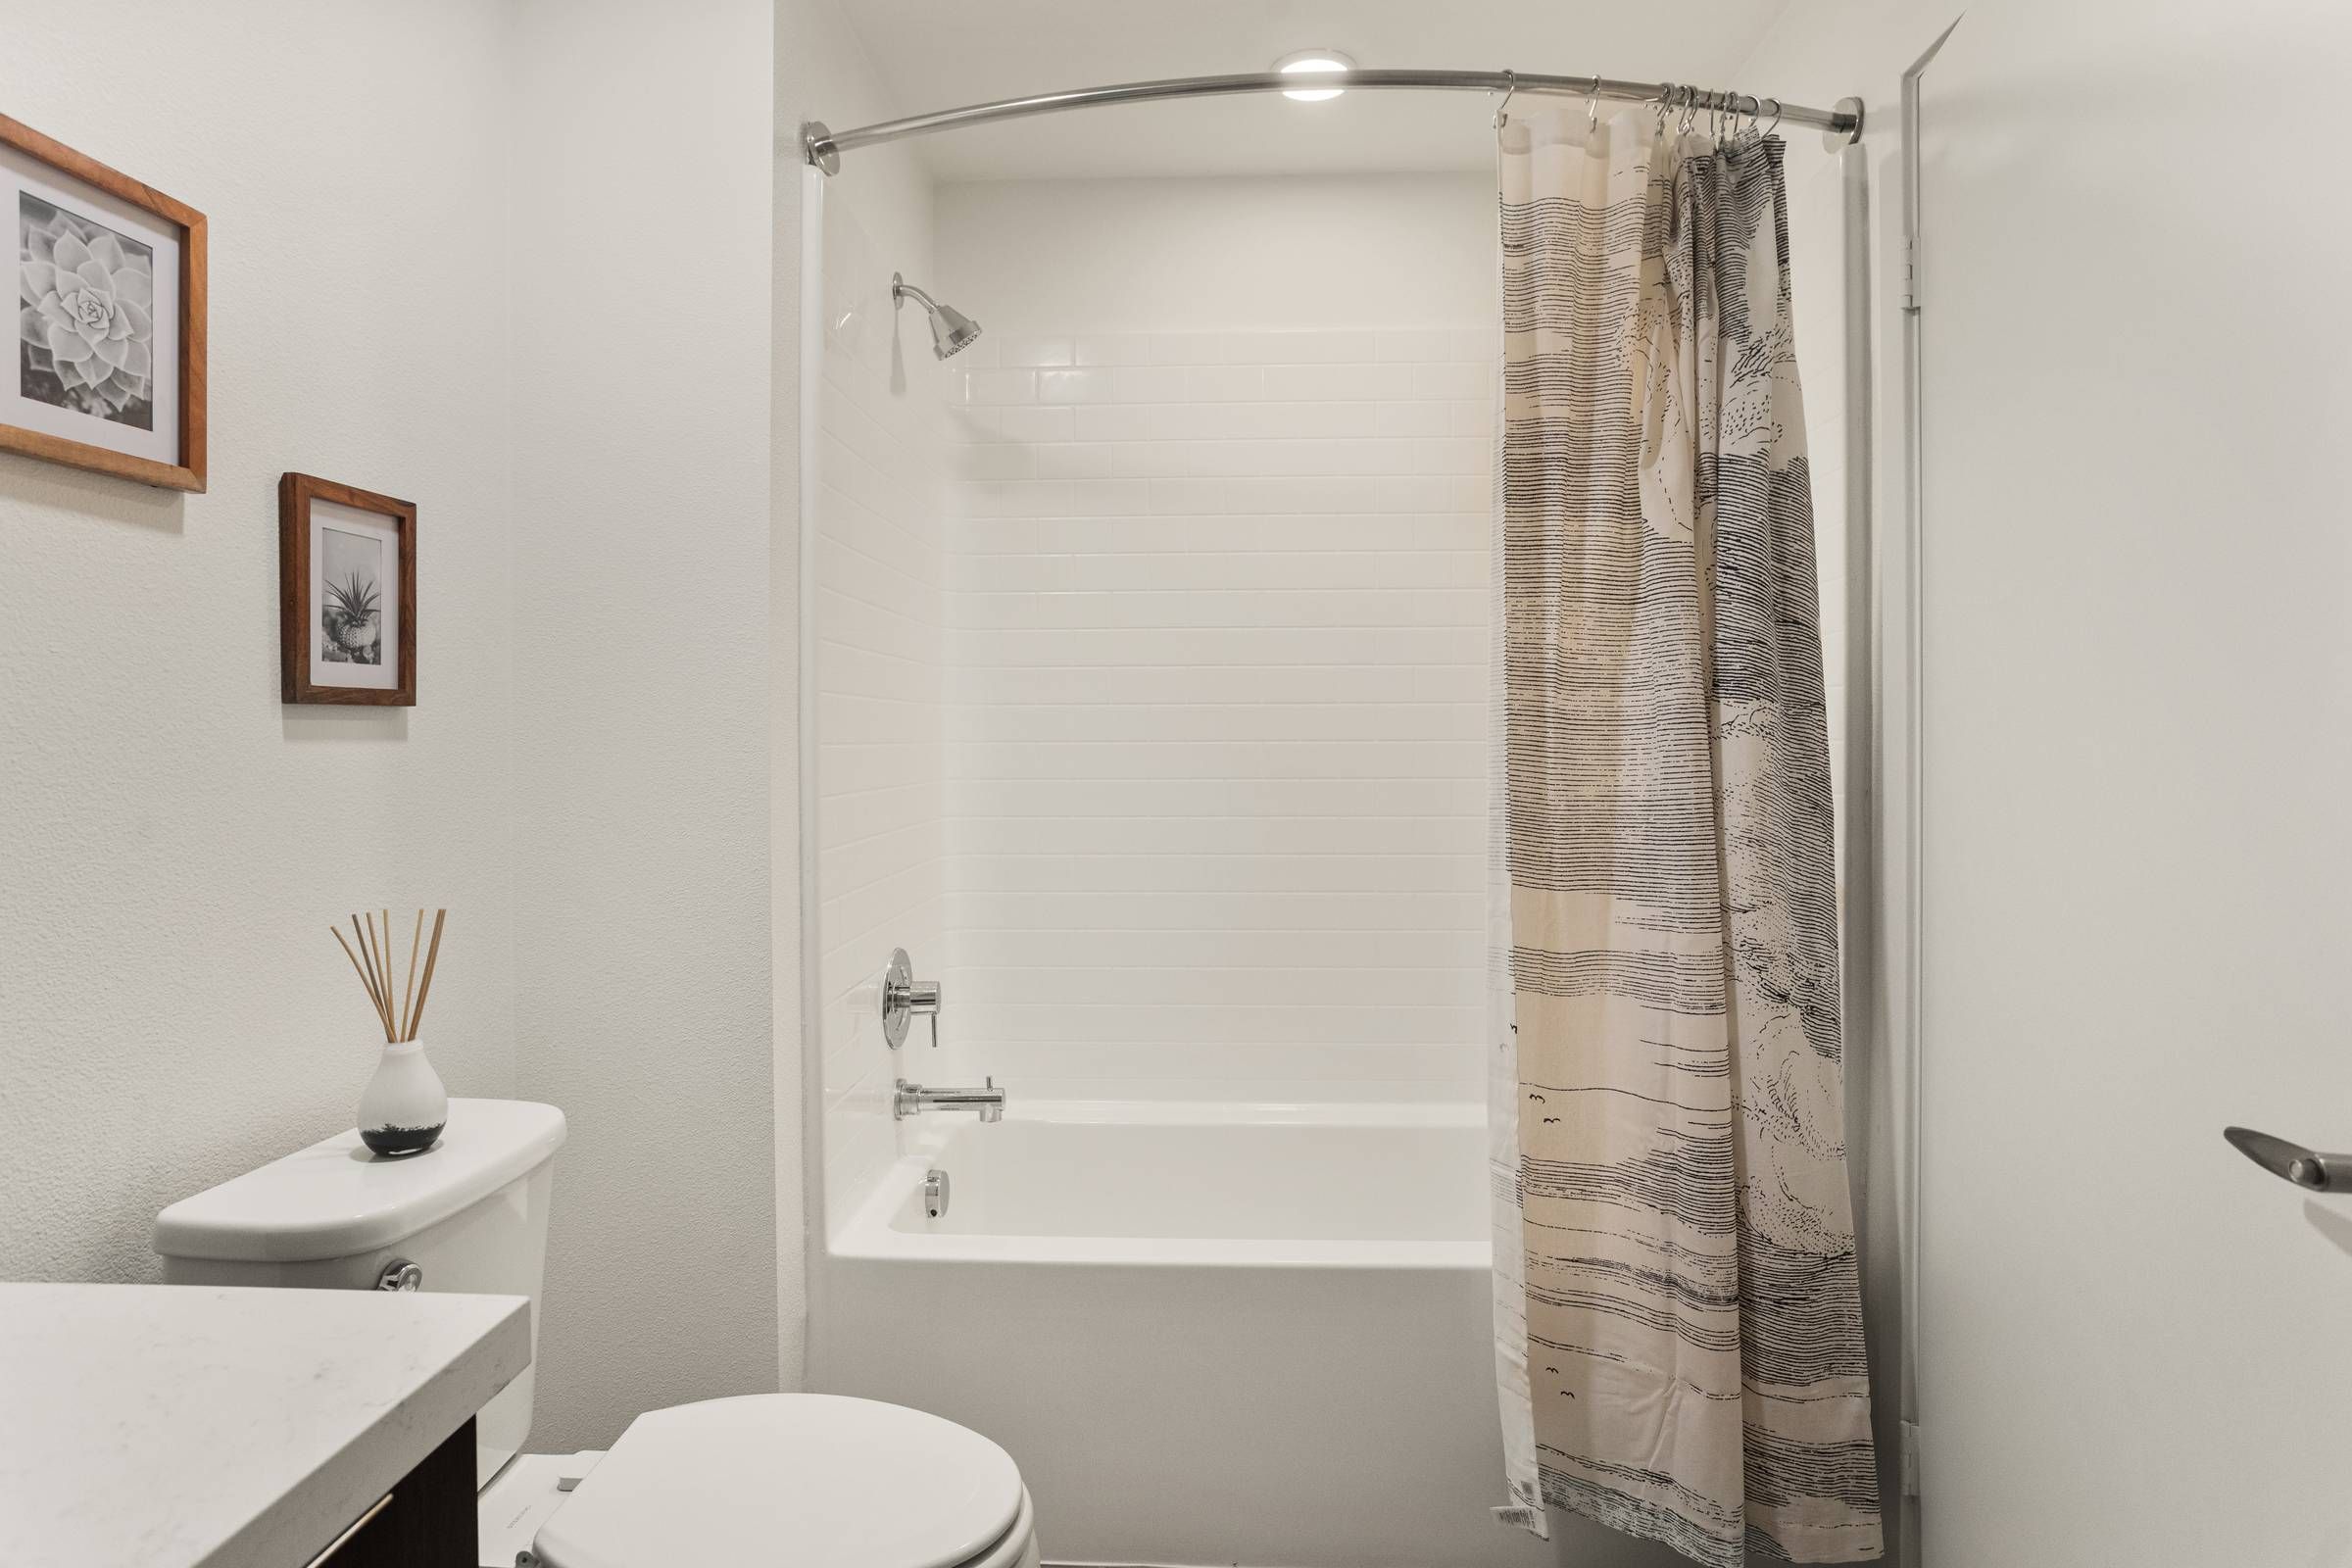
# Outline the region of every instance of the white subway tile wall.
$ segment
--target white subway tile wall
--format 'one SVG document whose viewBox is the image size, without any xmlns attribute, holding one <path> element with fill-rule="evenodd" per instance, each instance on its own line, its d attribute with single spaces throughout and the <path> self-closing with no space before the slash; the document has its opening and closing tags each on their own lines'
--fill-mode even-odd
<svg viewBox="0 0 2352 1568">
<path fill-rule="evenodd" d="M 888 1103 L 893 1062 L 880 1034 L 872 988 L 891 948 L 904 945 L 928 968 L 941 962 L 945 803 L 941 714 L 943 553 L 943 375 L 921 328 L 898 333 L 887 285 L 893 268 L 878 259 L 848 206 L 829 193 L 823 220 L 825 315 L 822 380 L 815 413 L 817 684 L 821 1032 L 825 1199 L 832 1221 L 860 1197 L 896 1150 Z"/>
<path fill-rule="evenodd" d="M 944 661 L 948 1037 L 940 1072 L 989 1070 L 1027 1095 L 1476 1098 L 1481 1092 L 1488 524 L 1494 332 L 1456 330 L 1199 333 L 985 339 L 952 364 Z"/>
</svg>

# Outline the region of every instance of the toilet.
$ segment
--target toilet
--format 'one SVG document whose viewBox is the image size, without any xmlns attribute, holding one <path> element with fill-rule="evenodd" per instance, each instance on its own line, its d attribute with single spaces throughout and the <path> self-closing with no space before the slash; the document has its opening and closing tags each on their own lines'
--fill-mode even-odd
<svg viewBox="0 0 2352 1568">
<path fill-rule="evenodd" d="M 825 1564 L 830 1568 L 1038 1568 L 1033 1507 L 1012 1458 L 988 1439 L 925 1411 L 829 1395 L 751 1394 L 645 1412 L 606 1453 L 551 1456 L 525 1454 L 536 1372 L 527 1368 L 476 1416 L 476 1475 L 485 1566 L 536 1568 L 667 1568 L 681 1562 Z M 428 1152 L 395 1160 L 371 1155 L 352 1129 L 167 1207 L 154 1234 L 167 1282 L 235 1286 L 426 1290 L 531 1297 L 534 1351 L 555 1153 L 566 1135 L 563 1112 L 544 1103 L 452 1099 L 446 1133 Z"/>
</svg>

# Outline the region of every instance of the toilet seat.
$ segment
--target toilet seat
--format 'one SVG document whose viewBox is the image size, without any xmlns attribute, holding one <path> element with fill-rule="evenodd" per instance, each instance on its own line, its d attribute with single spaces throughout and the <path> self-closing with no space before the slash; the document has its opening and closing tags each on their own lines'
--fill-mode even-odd
<svg viewBox="0 0 2352 1568">
<path fill-rule="evenodd" d="M 965 1564 L 961 1568 L 1040 1568 L 1034 1544 L 1035 1536 L 1033 1504 L 1024 1485 L 1013 1524 L 999 1542 L 980 1556 Z"/>
<path fill-rule="evenodd" d="M 1021 1561 L 1033 1528 L 1026 1494 L 1012 1460 L 995 1443 L 934 1415 L 875 1401 L 828 1395 L 746 1395 L 642 1414 L 538 1532 L 533 1550 L 546 1568 L 674 1568 L 679 1563 L 805 1564 L 838 1568 L 997 1568 Z"/>
</svg>

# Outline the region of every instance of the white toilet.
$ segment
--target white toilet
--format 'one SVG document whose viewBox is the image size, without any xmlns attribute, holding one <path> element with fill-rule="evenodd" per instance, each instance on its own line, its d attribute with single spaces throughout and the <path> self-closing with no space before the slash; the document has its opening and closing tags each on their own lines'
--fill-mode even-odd
<svg viewBox="0 0 2352 1568">
<path fill-rule="evenodd" d="M 823 1564 L 830 1568 L 1038 1568 L 1033 1510 L 1015 1464 L 997 1444 L 941 1418 L 900 1406 L 835 1396 L 757 1394 L 656 1410 L 637 1417 L 607 1455 L 518 1456 L 530 1428 L 534 1373 L 527 1369 L 477 1416 L 477 1488 L 483 1492 L 483 1563 L 512 1568 L 520 1519 L 530 1557 L 547 1568 L 669 1568 L 677 1563 Z M 554 1154 L 566 1134 L 561 1110 L 521 1101 L 452 1100 L 446 1134 L 430 1152 L 401 1160 L 374 1157 L 350 1130 L 170 1206 L 157 1219 L 155 1242 L 171 1283 L 357 1289 L 397 1288 L 408 1265 L 421 1272 L 412 1289 L 532 1297 L 542 1285 Z"/>
</svg>

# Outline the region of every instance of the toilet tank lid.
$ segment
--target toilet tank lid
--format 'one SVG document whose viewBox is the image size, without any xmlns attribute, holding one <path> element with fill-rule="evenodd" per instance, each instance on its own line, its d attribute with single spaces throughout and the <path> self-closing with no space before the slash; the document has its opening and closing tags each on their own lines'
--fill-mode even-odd
<svg viewBox="0 0 2352 1568">
<path fill-rule="evenodd" d="M 554 1105 L 514 1101 L 452 1099 L 443 1138 L 422 1154 L 389 1160 L 369 1153 L 353 1128 L 168 1206 L 155 1221 L 154 1250 L 165 1256 L 238 1261 L 301 1261 L 351 1256 L 400 1242 L 525 1175 L 550 1158 L 565 1138 L 565 1116 Z"/>
</svg>

